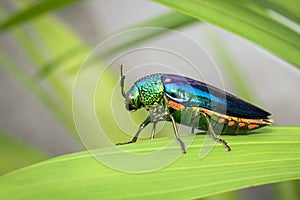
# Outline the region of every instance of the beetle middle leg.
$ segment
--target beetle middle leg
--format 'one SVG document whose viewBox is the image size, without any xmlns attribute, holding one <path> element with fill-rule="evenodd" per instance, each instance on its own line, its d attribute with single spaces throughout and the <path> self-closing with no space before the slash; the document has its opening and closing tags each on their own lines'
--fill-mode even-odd
<svg viewBox="0 0 300 200">
<path fill-rule="evenodd" d="M 122 145 L 126 144 L 135 143 L 137 140 L 140 133 L 151 121 L 151 119 L 149 115 L 139 127 L 138 131 L 137 132 L 131 140 L 127 142 L 122 143 L 118 143 L 115 145 Z"/>
<path fill-rule="evenodd" d="M 195 133 L 195 129 L 196 128 L 192 127 L 191 132 L 193 135 Z"/>
<path fill-rule="evenodd" d="M 178 132 L 178 131 L 175 120 L 174 119 L 172 115 L 169 115 L 172 123 L 175 135 L 176 138 L 180 145 L 182 153 L 186 153 L 185 145 L 183 141 L 182 141 Z"/>
<path fill-rule="evenodd" d="M 192 117 L 191 118 L 191 134 L 195 134 L 195 130 L 195 129 L 199 130 L 198 128 L 200 120 L 200 116 L 199 112 L 194 112 Z M 196 133 L 197 135 L 198 133 L 198 132 Z"/>
<path fill-rule="evenodd" d="M 156 127 L 157 122 L 153 122 L 153 126 L 150 138 L 152 141 L 154 139 Z"/>
</svg>

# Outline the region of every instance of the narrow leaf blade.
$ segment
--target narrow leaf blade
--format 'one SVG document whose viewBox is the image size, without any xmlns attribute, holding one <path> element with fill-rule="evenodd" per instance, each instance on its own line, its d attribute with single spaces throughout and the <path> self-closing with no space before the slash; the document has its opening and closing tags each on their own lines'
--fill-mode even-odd
<svg viewBox="0 0 300 200">
<path fill-rule="evenodd" d="M 0 24 L 0 30 L 4 30 L 20 24 L 32 19 L 41 14 L 46 13 L 51 11 L 68 5 L 77 2 L 82 1 L 80 0 L 44 0 L 32 5 L 29 7 L 13 15 Z"/>
<path fill-rule="evenodd" d="M 198 0 L 153 0 L 156 2 L 163 4 L 180 12 L 215 25 L 225 29 L 249 40 L 263 47 L 300 68 L 300 34 L 270 17 L 269 15 L 253 10 L 253 4 L 249 4 L 244 1 L 237 1 L 231 0 L 227 1 L 213 0 L 208 1 Z"/>
<path fill-rule="evenodd" d="M 253 186 L 272 183 L 300 178 L 300 127 L 275 127 L 262 129 L 260 133 L 243 136 L 223 136 L 231 146 L 233 150 L 226 153 L 221 145 L 216 145 L 211 153 L 203 159 L 199 159 L 198 155 L 204 136 L 198 135 L 186 154 L 182 156 L 171 165 L 163 169 L 151 173 L 135 174 L 126 173 L 111 169 L 98 162 L 86 152 L 76 153 L 55 158 L 14 172 L 0 178 L 1 197 L 7 199 L 43 199 L 47 198 L 70 199 L 131 199 L 150 198 L 193 199 Z M 170 141 L 170 137 L 123 146 L 123 148 L 137 152 L 141 152 L 157 150 Z M 113 156 L 116 152 L 112 149 L 106 151 Z M 163 156 L 156 159 L 164 159 Z"/>
</svg>

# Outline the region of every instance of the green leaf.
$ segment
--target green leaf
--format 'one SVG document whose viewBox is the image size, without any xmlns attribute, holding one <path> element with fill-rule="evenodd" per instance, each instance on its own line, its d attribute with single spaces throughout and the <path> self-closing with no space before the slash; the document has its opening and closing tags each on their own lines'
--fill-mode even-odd
<svg viewBox="0 0 300 200">
<path fill-rule="evenodd" d="M 163 4 L 180 12 L 220 27 L 258 44 L 289 62 L 300 68 L 300 34 L 272 18 L 267 13 L 257 9 L 252 9 L 255 5 L 249 2 L 245 1 L 227 0 L 229 1 L 215 0 L 206 1 L 202 0 L 153 0 L 156 2 Z"/>
<path fill-rule="evenodd" d="M 68 5 L 77 2 L 82 1 L 80 0 L 42 0 L 44 1 L 40 1 L 37 3 L 32 5 L 25 9 L 18 12 L 10 17 L 0 24 L 0 30 L 4 30 L 20 24 L 32 19 L 33 19 L 39 15 L 46 13 L 51 11 Z"/>
<path fill-rule="evenodd" d="M 199 152 L 204 135 L 197 135 L 193 143 L 187 150 L 187 154 L 183 155 L 172 164 L 158 171 L 148 173 L 132 174 L 119 171 L 109 168 L 98 162 L 87 151 L 58 157 L 11 173 L 0 178 L 0 196 L 4 199 L 98 199 L 139 199 L 143 198 L 191 199 L 199 198 L 248 187 L 296 179 L 300 179 L 300 127 L 273 127 L 263 129 L 255 134 L 236 136 L 222 136 L 232 147 L 232 152 L 226 152 L 220 144 L 216 145 L 210 153 L 203 159 L 198 158 Z M 156 151 L 169 142 L 170 137 L 149 141 L 145 141 L 121 147 L 127 150 L 137 152 Z M 111 157 L 117 156 L 115 148 L 102 149 Z M 165 159 L 171 149 L 165 149 L 166 155 L 159 154 L 156 159 L 161 160 Z M 192 136 L 185 136 L 184 139 Z"/>
<path fill-rule="evenodd" d="M 0 52 L 0 59 L 1 67 L 2 67 L 15 78 L 33 94 L 34 94 L 37 99 L 41 102 L 59 119 L 63 122 L 67 124 L 68 119 L 59 107 L 58 105 L 45 90 L 40 86 L 39 82 L 37 82 L 35 78 L 31 76 L 27 73 L 21 68 L 19 66 L 15 61 L 1 51 Z"/>
<path fill-rule="evenodd" d="M 299 181 L 286 181 L 288 182 L 284 182 L 276 184 L 275 187 L 276 191 L 275 195 L 277 200 L 287 200 L 285 199 L 292 200 L 298 200 L 300 196 L 299 185 Z"/>
<path fill-rule="evenodd" d="M 257 0 L 249 0 L 253 3 L 256 4 L 261 7 L 265 9 L 269 9 L 274 11 L 280 14 L 297 23 L 300 24 L 300 15 L 299 11 L 300 3 L 299 1 L 291 0 L 275 0 L 277 1 L 271 0 L 263 0 L 265 1 Z"/>
<path fill-rule="evenodd" d="M 59 19 L 52 15 L 48 15 L 37 18 L 30 25 L 30 30 L 21 27 L 17 27 L 11 31 L 20 48 L 24 50 L 26 57 L 33 65 L 32 71 L 38 71 L 34 75 L 27 73 L 20 67 L 23 63 L 16 63 L 15 59 L 11 58 L 0 51 L 0 62 L 4 65 L 1 65 L 38 97 L 41 101 L 62 123 L 77 140 L 78 138 L 75 128 L 72 116 L 72 110 L 71 106 L 72 102 L 72 90 L 73 82 L 76 74 L 73 72 L 78 69 L 90 50 L 86 44 L 79 38 Z M 47 78 L 42 84 L 40 78 L 47 75 Z M 55 71 L 57 73 L 49 73 L 55 69 L 60 69 Z M 61 45 L 61 41 L 64 41 L 64 45 Z M 44 70 L 40 71 L 41 66 Z"/>
<path fill-rule="evenodd" d="M 7 134 L 3 133 L 3 131 L 0 131 L 0 164 L 1 162 L 0 169 L 0 175 L 19 168 L 38 162 L 46 159 L 48 157 L 47 156 L 35 149 L 10 136 Z"/>
</svg>

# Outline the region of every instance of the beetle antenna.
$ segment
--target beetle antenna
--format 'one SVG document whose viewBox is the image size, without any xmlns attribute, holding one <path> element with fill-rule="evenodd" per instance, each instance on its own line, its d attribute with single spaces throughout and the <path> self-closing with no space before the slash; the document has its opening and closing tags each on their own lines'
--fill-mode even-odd
<svg viewBox="0 0 300 200">
<path fill-rule="evenodd" d="M 123 66 L 121 63 L 120 68 L 120 72 L 121 80 L 120 81 L 121 93 L 124 98 L 126 98 L 126 95 L 124 90 L 124 86 L 125 76 L 123 74 Z"/>
</svg>

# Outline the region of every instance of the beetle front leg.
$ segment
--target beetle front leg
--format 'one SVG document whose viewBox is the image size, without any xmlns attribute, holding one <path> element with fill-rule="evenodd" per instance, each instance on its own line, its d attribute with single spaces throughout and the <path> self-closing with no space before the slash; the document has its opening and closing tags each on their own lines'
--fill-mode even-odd
<svg viewBox="0 0 300 200">
<path fill-rule="evenodd" d="M 140 125 L 138 130 L 134 137 L 130 141 L 122 143 L 118 143 L 115 145 L 122 145 L 126 144 L 135 143 L 137 140 L 140 133 L 151 121 L 151 120 L 150 116 L 148 116 L 141 125 Z"/>
</svg>

